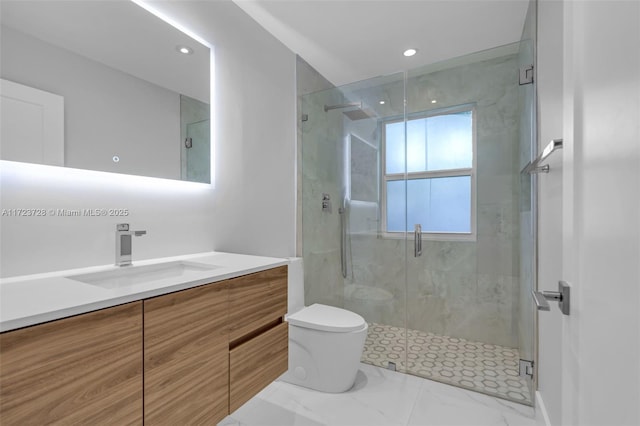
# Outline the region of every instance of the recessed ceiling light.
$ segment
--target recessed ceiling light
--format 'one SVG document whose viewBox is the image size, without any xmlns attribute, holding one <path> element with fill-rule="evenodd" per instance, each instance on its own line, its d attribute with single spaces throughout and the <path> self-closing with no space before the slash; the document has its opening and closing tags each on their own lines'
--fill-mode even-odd
<svg viewBox="0 0 640 426">
<path fill-rule="evenodd" d="M 413 56 L 417 53 L 417 49 L 411 48 L 406 50 L 403 53 L 404 56 L 409 57 Z"/>
<path fill-rule="evenodd" d="M 175 47 L 177 51 L 183 54 L 192 54 L 194 50 L 186 46 L 181 46 L 179 45 Z"/>
<path fill-rule="evenodd" d="M 386 102 L 384 100 L 380 100 L 379 103 L 380 105 L 384 105 Z"/>
<path fill-rule="evenodd" d="M 438 101 L 434 99 L 430 101 L 432 102 L 430 103 L 434 104 Z"/>
</svg>

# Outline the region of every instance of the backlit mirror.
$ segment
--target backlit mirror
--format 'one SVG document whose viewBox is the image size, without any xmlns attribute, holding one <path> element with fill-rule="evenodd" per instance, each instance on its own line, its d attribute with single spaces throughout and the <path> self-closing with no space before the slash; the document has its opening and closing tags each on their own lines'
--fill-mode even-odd
<svg viewBox="0 0 640 426">
<path fill-rule="evenodd" d="M 42 1 L 4 0 L 0 3 L 1 107 L 2 114 L 0 159 L 137 175 L 210 183 L 211 174 L 210 113 L 210 49 L 131 1 Z"/>
</svg>

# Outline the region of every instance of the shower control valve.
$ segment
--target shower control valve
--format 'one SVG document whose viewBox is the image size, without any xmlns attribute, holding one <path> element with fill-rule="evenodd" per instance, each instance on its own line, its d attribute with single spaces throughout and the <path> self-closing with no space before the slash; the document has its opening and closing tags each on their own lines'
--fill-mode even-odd
<svg viewBox="0 0 640 426">
<path fill-rule="evenodd" d="M 323 193 L 322 196 L 322 211 L 325 212 L 331 212 L 331 206 L 330 195 L 327 193 Z"/>
</svg>

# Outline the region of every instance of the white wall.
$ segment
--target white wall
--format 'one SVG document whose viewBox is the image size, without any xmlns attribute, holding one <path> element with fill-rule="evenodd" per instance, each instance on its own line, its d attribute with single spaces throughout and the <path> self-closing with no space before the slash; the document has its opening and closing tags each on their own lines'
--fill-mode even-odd
<svg viewBox="0 0 640 426">
<path fill-rule="evenodd" d="M 296 104 L 295 55 L 259 26 L 233 3 L 227 0 L 209 2 L 187 1 L 153 1 L 154 6 L 173 16 L 179 21 L 188 22 L 193 31 L 215 44 L 216 72 L 215 126 L 216 130 L 215 217 L 213 217 L 214 243 L 215 250 L 282 257 L 295 255 L 295 166 Z"/>
<path fill-rule="evenodd" d="M 540 0 L 538 4 L 537 86 L 538 102 L 538 129 L 539 153 L 551 139 L 562 138 L 562 2 L 554 0 Z M 557 291 L 557 283 L 562 277 L 562 151 L 549 158 L 550 174 L 538 174 L 538 290 Z M 538 313 L 538 388 L 551 423 L 555 425 L 561 425 L 562 402 L 561 391 L 561 334 L 562 314 L 556 306 L 552 306 L 551 311 Z"/>
<path fill-rule="evenodd" d="M 572 285 L 572 314 L 563 318 L 562 353 L 562 425 L 640 425 L 640 107 L 640 1 L 565 1 L 563 13 L 564 39 L 564 83 L 563 112 L 565 149 L 563 153 L 563 275 Z"/>
<path fill-rule="evenodd" d="M 7 162 L 2 162 L 2 209 L 45 209 L 46 217 L 20 217 L 4 215 L 1 219 L 1 271 L 3 277 L 113 263 L 115 259 L 115 225 L 122 222 L 131 224 L 134 230 L 147 230 L 147 235 L 133 240 L 133 260 L 137 260 L 212 250 L 212 238 L 213 192 L 206 185 L 64 168 Z M 99 209 L 128 209 L 128 216 L 83 217 L 52 215 L 49 210 Z"/>
<path fill-rule="evenodd" d="M 87 208 L 128 208 L 131 214 L 125 218 L 107 217 L 0 217 L 1 276 L 10 276 L 110 263 L 114 261 L 116 223 L 129 221 L 134 229 L 147 229 L 148 235 L 134 239 L 133 260 L 199 252 L 213 249 L 273 256 L 295 255 L 295 56 L 229 1 L 203 2 L 182 1 L 178 2 L 153 2 L 158 7 L 216 47 L 216 89 L 214 124 L 216 131 L 216 188 L 194 184 L 15 163 L 3 163 L 1 173 L 1 209 L 30 208 L 78 209 Z"/>
<path fill-rule="evenodd" d="M 538 86 L 540 101 L 540 140 L 543 144 L 551 138 L 564 137 L 562 160 L 551 158 L 551 174 L 540 176 L 539 243 L 539 288 L 552 291 L 561 277 L 571 284 L 571 316 L 561 316 L 555 307 L 539 316 L 539 390 L 552 425 L 638 425 L 640 421 L 640 269 L 640 107 L 640 3 L 612 1 L 541 1 L 539 5 Z"/>
</svg>

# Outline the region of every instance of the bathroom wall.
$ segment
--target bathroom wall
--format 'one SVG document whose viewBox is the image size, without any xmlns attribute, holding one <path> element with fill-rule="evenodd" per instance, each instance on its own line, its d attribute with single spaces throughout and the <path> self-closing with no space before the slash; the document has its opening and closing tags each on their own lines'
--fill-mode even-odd
<svg viewBox="0 0 640 426">
<path fill-rule="evenodd" d="M 519 183 L 517 46 L 513 45 L 487 59 L 486 53 L 475 62 L 463 57 L 456 65 L 412 71 L 407 82 L 407 92 L 409 113 L 432 109 L 431 99 L 437 98 L 437 108 L 476 102 L 477 121 L 477 241 L 436 241 L 424 238 L 422 258 L 414 258 L 412 253 L 413 239 L 407 243 L 402 239 L 392 239 L 366 233 L 351 236 L 353 275 L 349 282 L 384 289 L 394 296 L 392 307 L 379 307 L 367 320 L 399 326 L 407 324 L 409 328 L 513 347 L 518 346 L 519 248 L 519 224 L 518 203 Z M 351 215 L 351 229 L 365 228 L 376 221 L 376 217 Z M 372 100 L 397 91 L 392 88 L 403 83 L 399 82 L 369 91 L 368 95 Z M 358 220 L 369 220 L 369 225 L 357 224 Z M 405 291 L 405 268 L 408 284 Z"/>
<path fill-rule="evenodd" d="M 537 409 L 546 408 L 546 425 L 640 425 L 640 297 L 638 260 L 640 256 L 640 153 L 638 118 L 640 114 L 640 52 L 637 48 L 640 37 L 640 6 L 639 2 L 609 1 L 578 2 L 577 1 L 539 1 L 538 79 L 540 112 L 540 143 L 543 147 L 548 139 L 563 136 L 563 150 L 550 157 L 551 173 L 540 177 L 538 288 L 555 291 L 559 279 L 567 280 L 571 286 L 571 312 L 569 316 L 561 315 L 553 302 L 550 312 L 539 312 L 539 403 Z M 619 295 L 610 300 L 603 298 L 603 294 Z"/>
<path fill-rule="evenodd" d="M 571 286 L 571 313 L 554 326 L 561 329 L 561 364 L 562 412 L 561 425 L 640 425 L 640 266 L 640 127 L 638 118 L 640 114 L 640 1 L 563 1 L 563 78 L 562 223 L 562 276 Z"/>
<path fill-rule="evenodd" d="M 1 273 L 3 277 L 112 263 L 114 259 L 116 223 L 129 222 L 133 229 L 146 229 L 148 234 L 133 241 L 133 256 L 135 260 L 215 250 L 274 256 L 294 256 L 295 232 L 295 55 L 264 30 L 229 0 L 212 2 L 185 1 L 153 2 L 154 6 L 184 25 L 216 47 L 214 117 L 215 141 L 215 181 L 214 186 L 4 162 L 1 171 L 1 209 L 51 208 L 69 210 L 88 208 L 129 209 L 128 217 L 86 217 L 64 216 L 29 217 L 2 216 L 0 225 Z"/>
</svg>

